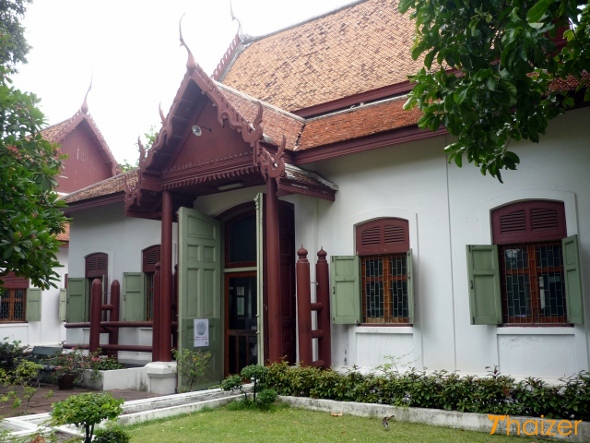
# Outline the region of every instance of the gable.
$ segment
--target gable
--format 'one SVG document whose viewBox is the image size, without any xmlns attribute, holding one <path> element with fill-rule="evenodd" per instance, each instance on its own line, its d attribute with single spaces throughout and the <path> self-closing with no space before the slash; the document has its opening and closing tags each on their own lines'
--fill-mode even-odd
<svg viewBox="0 0 590 443">
<path fill-rule="evenodd" d="M 58 178 L 59 183 L 58 192 L 70 193 L 106 179 L 113 176 L 111 162 L 107 163 L 104 154 L 101 152 L 103 149 L 97 138 L 93 134 L 91 128 L 84 119 L 80 124 L 75 127 L 68 135 L 63 138 L 60 149 L 63 154 L 68 156 L 63 162 L 64 166 Z"/>
</svg>

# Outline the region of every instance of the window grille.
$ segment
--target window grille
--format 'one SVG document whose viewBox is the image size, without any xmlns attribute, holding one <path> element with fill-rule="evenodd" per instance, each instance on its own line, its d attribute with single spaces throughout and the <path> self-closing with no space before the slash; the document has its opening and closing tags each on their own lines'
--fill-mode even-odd
<svg viewBox="0 0 590 443">
<path fill-rule="evenodd" d="M 26 289 L 0 289 L 1 298 L 0 309 L 0 321 L 11 322 L 25 322 L 25 311 Z"/>
<path fill-rule="evenodd" d="M 566 322 L 566 303 L 561 242 L 544 242 L 540 243 L 527 243 L 500 246 L 501 285 L 502 289 L 503 315 L 503 323 L 547 323 Z"/>
<path fill-rule="evenodd" d="M 408 299 L 406 254 L 393 254 L 389 255 L 371 256 L 361 257 L 363 316 L 364 323 L 408 323 Z"/>
</svg>

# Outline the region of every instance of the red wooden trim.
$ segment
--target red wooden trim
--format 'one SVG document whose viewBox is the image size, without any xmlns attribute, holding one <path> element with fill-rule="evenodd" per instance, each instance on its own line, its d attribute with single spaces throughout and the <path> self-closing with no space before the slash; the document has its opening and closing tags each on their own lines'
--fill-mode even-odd
<svg viewBox="0 0 590 443">
<path fill-rule="evenodd" d="M 424 130 L 414 126 L 412 127 L 386 132 L 365 137 L 308 149 L 295 152 L 294 165 L 301 165 L 318 161 L 325 160 L 341 156 L 364 152 L 369 150 L 411 142 L 435 137 L 447 134 L 445 127 L 435 131 Z"/>
<path fill-rule="evenodd" d="M 1 288 L 8 289 L 27 289 L 29 286 L 29 280 L 24 277 L 18 277 L 11 271 L 5 276 L 1 278 L 4 282 Z"/>
<path fill-rule="evenodd" d="M 347 109 L 354 105 L 361 104 L 405 94 L 409 92 L 413 89 L 413 85 L 408 80 L 400 83 L 353 95 L 328 102 L 323 103 L 292 112 L 294 114 L 306 118 L 321 115 L 339 110 Z"/>
<path fill-rule="evenodd" d="M 69 215 L 72 213 L 89 209 L 101 207 L 107 205 L 124 201 L 125 197 L 125 192 L 119 192 L 117 193 L 99 197 L 87 200 L 82 200 L 77 202 L 69 203 L 67 207 L 64 210 L 64 214 Z"/>
<path fill-rule="evenodd" d="M 156 271 L 156 265 L 161 259 L 161 245 L 153 245 L 153 246 L 146 248 L 142 251 L 142 272 L 147 273 L 152 273 Z"/>
<path fill-rule="evenodd" d="M 567 237 L 564 203 L 560 201 L 538 200 L 529 200 L 514 203 L 492 210 L 492 221 L 493 243 L 499 245 L 505 244 L 560 240 Z M 550 214 L 555 216 L 555 220 L 550 220 L 544 225 L 543 214 Z"/>
<path fill-rule="evenodd" d="M 406 253 L 409 249 L 409 225 L 407 220 L 396 218 L 384 218 L 360 224 L 356 228 L 356 243 L 357 255 L 361 256 L 400 253 Z"/>
</svg>

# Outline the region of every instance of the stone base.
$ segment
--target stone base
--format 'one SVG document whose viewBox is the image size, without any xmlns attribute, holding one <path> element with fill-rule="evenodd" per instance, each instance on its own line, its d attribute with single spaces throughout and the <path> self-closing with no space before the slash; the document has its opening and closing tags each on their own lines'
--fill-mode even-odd
<svg viewBox="0 0 590 443">
<path fill-rule="evenodd" d="M 176 362 L 150 362 L 145 367 L 149 381 L 148 392 L 164 395 L 172 394 L 176 393 L 177 383 Z"/>
</svg>

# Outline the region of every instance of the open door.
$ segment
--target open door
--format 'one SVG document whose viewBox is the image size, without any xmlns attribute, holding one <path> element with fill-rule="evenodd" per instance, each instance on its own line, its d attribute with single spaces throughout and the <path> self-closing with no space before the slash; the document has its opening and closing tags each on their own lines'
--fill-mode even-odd
<svg viewBox="0 0 590 443">
<path fill-rule="evenodd" d="M 178 277 L 179 313 L 178 317 L 179 343 L 179 352 L 185 349 L 209 351 L 211 356 L 204 378 L 198 382 L 197 387 L 205 387 L 223 380 L 223 325 L 221 315 L 221 238 L 219 222 L 213 218 L 189 208 L 179 208 L 179 256 Z M 202 325 L 206 323 L 197 320 L 205 320 L 208 324 L 208 332 L 198 328 L 195 335 L 195 323 Z M 178 384 L 184 383 L 181 377 Z M 207 342 L 201 338 L 208 338 Z M 195 344 L 204 345 L 195 347 Z"/>
</svg>

